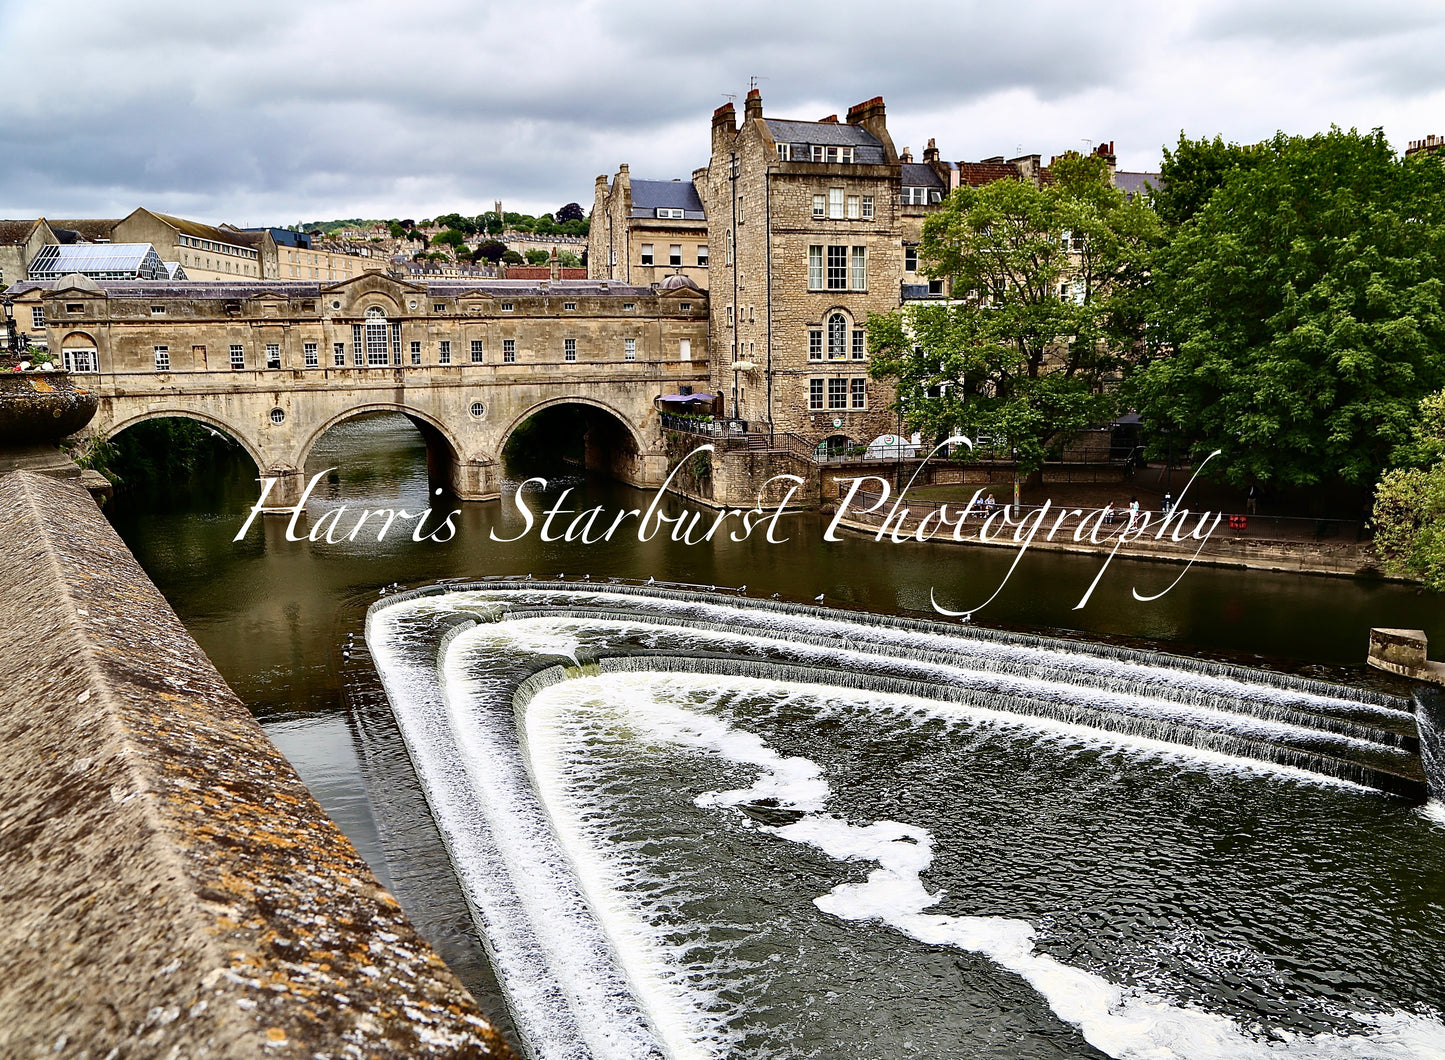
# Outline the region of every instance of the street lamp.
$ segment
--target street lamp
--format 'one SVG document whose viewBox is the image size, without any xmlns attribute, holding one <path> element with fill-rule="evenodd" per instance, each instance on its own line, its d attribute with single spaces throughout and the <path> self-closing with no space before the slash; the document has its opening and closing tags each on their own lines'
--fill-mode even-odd
<svg viewBox="0 0 1445 1060">
<path fill-rule="evenodd" d="M 14 356 L 19 357 L 28 347 L 28 337 L 19 331 L 14 319 L 14 302 L 7 297 L 3 302 L 6 331 L 6 343 L 8 351 Z"/>
<path fill-rule="evenodd" d="M 1013 470 L 1013 506 L 1017 510 L 1020 505 L 1019 450 L 1016 447 L 1012 448 Z"/>
</svg>

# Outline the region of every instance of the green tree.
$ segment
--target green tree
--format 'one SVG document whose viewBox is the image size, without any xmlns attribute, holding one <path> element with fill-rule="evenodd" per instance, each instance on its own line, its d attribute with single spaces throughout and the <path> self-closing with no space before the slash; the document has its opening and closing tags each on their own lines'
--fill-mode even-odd
<svg viewBox="0 0 1445 1060">
<path fill-rule="evenodd" d="M 1251 170 L 1267 157 L 1262 145 L 1226 144 L 1218 134 L 1212 141 L 1207 139 L 1189 140 L 1181 133 L 1178 143 L 1173 151 L 1165 148 L 1161 168 L 1161 185 L 1152 195 L 1153 204 L 1162 221 L 1171 228 L 1183 224 L 1198 212 L 1232 172 Z"/>
<path fill-rule="evenodd" d="M 407 237 L 407 229 L 398 222 L 394 221 L 389 223 L 388 227 L 389 235 L 394 239 L 400 240 Z"/>
<path fill-rule="evenodd" d="M 550 261 L 550 254 L 546 251 L 538 249 L 530 249 L 525 252 L 525 259 L 528 264 L 536 266 L 547 265 Z"/>
<path fill-rule="evenodd" d="M 559 265 L 563 267 L 572 268 L 581 267 L 582 262 L 577 255 L 569 251 L 564 251 L 559 253 Z"/>
<path fill-rule="evenodd" d="M 437 235 L 432 241 L 433 247 L 440 247 L 444 246 L 452 248 L 453 252 L 459 255 L 465 251 L 467 237 L 460 231 L 453 229 L 449 229 Z"/>
<path fill-rule="evenodd" d="M 493 264 L 497 263 L 507 251 L 506 244 L 496 240 L 487 240 L 477 245 L 473 253 L 473 260 L 485 260 Z"/>
<path fill-rule="evenodd" d="M 573 202 L 565 205 L 556 212 L 555 219 L 558 223 L 562 223 L 572 221 L 580 221 L 584 219 L 585 215 L 582 209 L 578 203 Z"/>
<path fill-rule="evenodd" d="M 1387 470 L 1377 486 L 1374 505 L 1375 545 L 1389 574 L 1419 577 L 1430 590 L 1445 591 L 1445 390 L 1424 398 L 1419 407 L 1420 419 L 1414 427 L 1412 440 L 1395 454 L 1403 461 L 1418 465 Z"/>
<path fill-rule="evenodd" d="M 1111 416 L 1115 402 L 1103 386 L 1139 342 L 1140 318 L 1133 301 L 1144 278 L 1148 252 L 1160 239 L 1160 222 L 1143 199 L 1131 201 L 1110 185 L 1103 159 L 1069 156 L 1054 163 L 1049 184 L 1004 180 L 952 192 L 939 212 L 925 220 L 919 258 L 925 273 L 949 281 L 954 298 L 946 303 L 916 303 L 894 313 L 869 316 L 870 375 L 895 383 L 898 406 L 909 428 L 938 439 L 956 431 L 1005 437 L 1024 469 L 1035 469 L 1067 435 Z"/>
<path fill-rule="evenodd" d="M 1260 147 L 1256 164 L 1229 170 L 1219 187 L 1155 257 L 1145 309 L 1151 326 L 1149 361 L 1130 380 L 1130 394 L 1146 423 L 1201 452 L 1220 448 L 1228 479 L 1311 486 L 1322 482 L 1373 483 L 1393 449 L 1408 438 L 1417 403 L 1445 381 L 1445 169 L 1436 158 L 1397 159 L 1379 131 L 1367 135 L 1336 130 L 1307 138 L 1278 136 Z"/>
<path fill-rule="evenodd" d="M 501 262 L 505 264 L 524 264 L 524 259 L 518 252 L 509 249 L 502 255 Z"/>
</svg>

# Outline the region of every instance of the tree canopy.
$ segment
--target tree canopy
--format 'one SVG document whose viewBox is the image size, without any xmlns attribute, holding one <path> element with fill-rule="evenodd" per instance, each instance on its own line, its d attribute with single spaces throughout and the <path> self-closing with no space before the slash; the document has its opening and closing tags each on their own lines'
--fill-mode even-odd
<svg viewBox="0 0 1445 1060">
<path fill-rule="evenodd" d="M 1149 250 L 1161 235 L 1157 217 L 1143 200 L 1131 201 L 1110 185 L 1104 160 L 1073 155 L 1055 161 L 1049 183 L 1001 179 L 978 188 L 960 187 L 924 225 L 918 260 L 925 274 L 949 281 L 953 296 L 948 302 L 917 303 L 867 320 L 872 376 L 893 382 L 907 427 L 937 439 L 957 431 L 1005 438 L 1025 468 L 1037 468 L 1066 435 L 1111 416 L 1115 404 L 1103 384 L 1138 341 L 1140 324 L 1135 300 Z"/>
<path fill-rule="evenodd" d="M 574 201 L 563 206 L 556 212 L 555 219 L 558 223 L 563 223 L 571 221 L 581 221 L 585 219 L 585 214 L 580 205 Z"/>
<path fill-rule="evenodd" d="M 1229 479 L 1307 485 L 1331 481 L 1363 484 L 1375 481 L 1391 450 L 1407 439 L 1419 399 L 1445 382 L 1445 168 L 1433 157 L 1398 160 L 1378 129 L 1369 135 L 1336 130 L 1307 138 L 1278 136 L 1260 147 L 1252 164 L 1235 166 L 1155 257 L 1145 306 L 1151 338 L 1149 361 L 1129 381 L 1136 408 L 1158 439 L 1165 432 L 1199 452 L 1220 449 Z"/>
<path fill-rule="evenodd" d="M 1375 546 L 1390 574 L 1418 577 L 1431 589 L 1445 592 L 1445 390 L 1425 398 L 1419 406 L 1420 416 L 1412 431 L 1412 440 L 1397 451 L 1396 458 L 1419 466 L 1400 467 L 1386 472 L 1377 488 L 1374 511 Z"/>
</svg>

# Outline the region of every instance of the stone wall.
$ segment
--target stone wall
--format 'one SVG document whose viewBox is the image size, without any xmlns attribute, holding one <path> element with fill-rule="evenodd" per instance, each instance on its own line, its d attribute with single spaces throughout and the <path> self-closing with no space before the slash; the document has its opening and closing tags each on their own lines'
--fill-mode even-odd
<svg viewBox="0 0 1445 1060">
<path fill-rule="evenodd" d="M 0 1056 L 104 1057 L 510 1057 L 509 1053 L 456 979 L 423 940 L 188 634 L 80 485 L 21 471 L 0 478 L 0 605 L 8 645 L 0 655 L 0 940 L 8 959 L 0 988 Z"/>
</svg>

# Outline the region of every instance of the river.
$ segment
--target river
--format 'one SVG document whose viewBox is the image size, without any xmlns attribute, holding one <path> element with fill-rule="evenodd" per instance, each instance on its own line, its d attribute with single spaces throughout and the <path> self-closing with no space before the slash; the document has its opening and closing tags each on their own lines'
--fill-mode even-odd
<svg viewBox="0 0 1445 1060">
<path fill-rule="evenodd" d="M 1243 1042 L 1315 1042 L 1292 1056 L 1338 1056 L 1393 1020 L 1422 1021 L 1379 1055 L 1407 1056 L 1412 1034 L 1433 1035 L 1445 962 L 1444 859 L 1439 826 L 1380 799 L 1254 776 L 1147 756 L 1125 769 L 1095 744 L 944 718 L 957 740 L 917 743 L 927 724 L 898 728 L 896 704 L 863 696 L 844 709 L 816 689 L 799 696 L 752 685 L 725 695 L 683 680 L 639 685 L 618 676 L 609 687 L 559 691 L 541 703 L 527 766 L 576 863 L 599 866 L 601 894 L 622 894 L 634 931 L 671 931 L 667 945 L 621 947 L 658 973 L 623 967 L 620 982 L 661 984 L 638 1001 L 664 1052 L 681 1056 L 1100 1056 L 1145 1046 L 1061 1013 L 1038 966 L 918 933 L 914 920 L 861 932 L 847 915 L 809 913 L 829 888 L 830 841 L 798 839 L 780 855 L 776 828 L 724 827 L 685 792 L 743 790 L 758 769 L 776 772 L 775 746 L 816 765 L 848 821 L 881 821 L 939 849 L 929 885 L 963 896 L 1010 880 L 985 912 L 1041 932 L 1040 953 L 1097 983 L 1124 983 L 1166 1006 L 1149 1017 L 1217 1044 L 1219 1056 L 1244 1055 Z M 1008 574 L 1011 552 L 945 544 L 892 544 L 857 535 L 823 542 L 824 519 L 808 512 L 781 517 L 771 543 L 760 525 L 749 538 L 688 545 L 660 533 L 639 542 L 633 522 L 605 542 L 544 541 L 511 503 L 458 505 L 428 490 L 423 440 L 402 416 L 358 418 L 330 432 L 314 450 L 308 474 L 322 473 L 302 533 L 332 508 L 348 530 L 358 508 L 436 509 L 427 531 L 460 508 L 450 540 L 413 540 L 410 522 L 336 543 L 286 540 L 284 518 L 259 519 L 241 542 L 233 541 L 258 493 L 253 469 L 238 462 L 194 481 L 123 499 L 110 514 L 119 531 L 201 645 L 332 815 L 483 1002 L 496 1011 L 500 995 L 448 867 L 363 642 L 365 611 L 383 587 L 502 575 L 746 587 L 746 598 L 814 601 L 880 614 L 928 616 L 930 594 L 957 611 L 985 601 Z M 1115 560 L 1084 610 L 1073 610 L 1103 560 L 1042 552 L 1026 555 L 977 623 L 1100 639 L 1385 687 L 1361 667 L 1370 626 L 1418 627 L 1445 644 L 1445 608 L 1400 583 L 1195 567 L 1159 601 L 1138 603 L 1176 578 L 1178 566 Z M 720 940 L 689 936 L 659 880 L 685 881 L 687 898 L 749 925 L 760 948 L 746 963 L 700 955 Z M 647 508 L 652 496 L 556 466 L 529 503 L 539 512 L 569 488 L 568 510 Z M 809 987 L 798 993 L 757 971 L 792 954 Z M 1394 911 L 1375 922 L 1339 911 L 1374 888 Z M 698 845 L 717 842 L 747 871 L 716 877 Z M 1374 872 L 1376 846 L 1412 863 L 1409 870 Z M 757 894 L 780 875 L 790 882 L 764 915 Z M 702 717 L 722 735 L 702 751 L 692 736 Z M 1208 894 L 1152 894 L 1166 877 Z M 647 839 L 646 823 L 666 819 L 671 844 Z M 981 903 L 960 901 L 948 916 L 979 920 Z M 1062 853 L 1088 835 L 1095 855 L 1077 860 Z M 1347 937 L 1352 937 L 1347 980 L 1334 981 Z M 883 865 L 888 846 L 851 853 Z M 1292 923 L 1302 940 L 1276 962 Z M 1309 878 L 1321 884 L 1315 900 L 1294 892 Z M 690 506 L 666 497 L 660 511 L 673 516 Z M 1291 922 L 1271 902 L 1299 902 Z M 848 1012 L 868 1031 L 850 1040 Z M 637 731 L 662 725 L 639 751 Z"/>
</svg>

